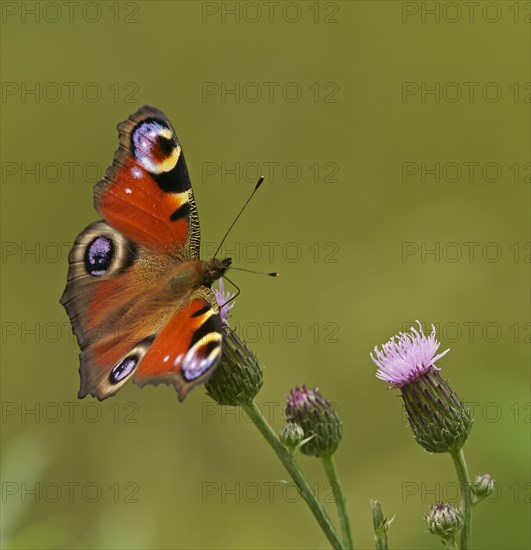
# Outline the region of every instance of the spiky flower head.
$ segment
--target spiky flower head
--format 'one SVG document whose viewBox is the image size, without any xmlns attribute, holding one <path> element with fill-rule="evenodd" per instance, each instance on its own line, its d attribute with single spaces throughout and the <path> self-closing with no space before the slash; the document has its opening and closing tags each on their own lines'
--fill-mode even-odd
<svg viewBox="0 0 531 550">
<path fill-rule="evenodd" d="M 447 503 L 440 502 L 434 505 L 431 505 L 427 515 L 425 517 L 425 521 L 430 533 L 440 536 L 444 541 L 453 540 L 455 533 L 463 526 L 463 520 L 461 512 L 459 510 Z"/>
<path fill-rule="evenodd" d="M 430 369 L 440 370 L 434 363 L 444 356 L 451 349 L 448 349 L 437 355 L 440 344 L 435 338 L 436 332 L 435 328 L 432 324 L 432 331 L 429 337 L 425 336 L 420 322 L 416 321 L 419 328 L 411 327 L 411 333 L 404 333 L 400 332 L 398 336 L 393 336 L 390 341 L 383 345 L 381 352 L 376 346 L 374 350 L 377 358 L 370 354 L 372 360 L 378 366 L 377 377 L 389 383 L 395 387 L 402 387 Z"/>
<path fill-rule="evenodd" d="M 298 424 L 304 432 L 304 438 L 311 438 L 300 448 L 303 454 L 314 456 L 328 456 L 334 453 L 337 448 L 342 437 L 343 426 L 332 403 L 321 395 L 318 389 L 312 390 L 303 385 L 302 387 L 296 387 L 291 390 L 287 398 L 284 414 L 286 421 Z"/>
<path fill-rule="evenodd" d="M 437 354 L 440 343 L 436 340 L 434 326 L 430 337 L 425 336 L 419 322 L 419 330 L 412 326 L 410 334 L 401 333 L 382 346 L 382 352 L 375 348 L 376 360 L 371 353 L 371 358 L 378 367 L 377 376 L 400 389 L 410 425 L 416 440 L 426 451 L 434 453 L 458 451 L 464 444 L 470 432 L 472 424 L 472 417 L 469 409 L 441 376 L 435 362 L 450 350 Z"/>
</svg>

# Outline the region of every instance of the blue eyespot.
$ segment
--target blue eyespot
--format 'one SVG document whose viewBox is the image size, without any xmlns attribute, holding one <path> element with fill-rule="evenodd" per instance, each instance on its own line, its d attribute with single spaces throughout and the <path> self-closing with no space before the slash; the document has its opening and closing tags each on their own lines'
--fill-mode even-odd
<svg viewBox="0 0 531 550">
<path fill-rule="evenodd" d="M 119 382 L 129 375 L 133 371 L 137 364 L 139 359 L 137 355 L 131 355 L 122 360 L 122 361 L 113 368 L 110 374 L 109 379 L 111 383 L 115 384 Z"/>
<path fill-rule="evenodd" d="M 101 236 L 96 238 L 86 247 L 85 256 L 85 268 L 88 273 L 93 276 L 99 276 L 104 275 L 110 266 L 114 255 L 114 247 L 112 241 L 107 237 Z"/>
</svg>

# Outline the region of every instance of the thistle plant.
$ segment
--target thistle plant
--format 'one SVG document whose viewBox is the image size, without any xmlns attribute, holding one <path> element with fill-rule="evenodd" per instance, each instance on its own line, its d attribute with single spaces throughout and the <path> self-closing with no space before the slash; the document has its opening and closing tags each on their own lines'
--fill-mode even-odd
<svg viewBox="0 0 531 550">
<path fill-rule="evenodd" d="M 302 453 L 311 456 L 320 457 L 330 483 L 334 490 L 334 494 L 340 520 L 343 539 L 348 548 L 352 548 L 353 544 L 346 504 L 334 459 L 334 454 L 337 449 L 342 438 L 343 427 L 338 415 L 331 402 L 322 396 L 318 389 L 310 390 L 303 385 L 302 388 L 296 387 L 290 391 L 285 408 L 285 418 L 288 423 L 294 423 L 301 427 L 306 439 L 300 449 Z"/>
<path fill-rule="evenodd" d="M 342 550 L 354 548 L 346 501 L 334 458 L 343 436 L 343 425 L 335 406 L 316 388 L 311 390 L 305 384 L 289 390 L 284 410 L 285 424 L 278 437 L 254 402 L 264 382 L 263 372 L 258 359 L 229 324 L 232 295 L 225 292 L 222 280 L 219 288 L 215 293 L 220 306 L 224 342 L 222 360 L 206 386 L 207 394 L 219 404 L 242 407 L 275 453 L 297 486 L 302 496 L 333 548 Z M 437 503 L 431 506 L 424 519 L 430 533 L 439 537 L 448 548 L 469 549 L 470 540 L 471 507 L 492 493 L 494 482 L 488 474 L 478 476 L 470 484 L 463 448 L 470 433 L 473 421 L 471 413 L 462 400 L 441 376 L 438 363 L 449 351 L 438 352 L 440 346 L 433 326 L 429 337 L 424 334 L 421 324 L 411 327 L 411 331 L 391 338 L 380 350 L 376 347 L 370 355 L 377 368 L 376 376 L 400 391 L 414 439 L 429 453 L 447 453 L 452 457 L 458 476 L 461 492 L 459 510 L 448 503 Z M 323 506 L 313 492 L 298 462 L 299 455 L 320 459 L 334 492 L 340 524 L 340 535 Z M 380 502 L 371 500 L 375 546 L 378 550 L 388 549 L 387 533 L 392 520 L 385 519 Z M 456 537 L 460 530 L 460 541 L 457 547 Z"/>
<path fill-rule="evenodd" d="M 437 355 L 440 344 L 435 338 L 435 328 L 433 327 L 430 336 L 426 337 L 419 322 L 419 330 L 412 326 L 411 333 L 400 333 L 398 338 L 394 337 L 384 345 L 382 351 L 375 348 L 376 359 L 371 353 L 372 361 L 378 366 L 377 377 L 400 389 L 410 424 L 416 441 L 427 451 L 433 453 L 447 452 L 452 453 L 459 451 L 467 439 L 472 426 L 472 418 L 469 410 L 462 401 L 441 377 L 436 362 L 448 353 L 449 349 Z"/>
<path fill-rule="evenodd" d="M 254 400 L 262 386 L 263 380 L 263 371 L 256 357 L 228 324 L 229 308 L 224 307 L 232 297 L 230 293 L 226 293 L 221 281 L 220 288 L 214 292 L 220 307 L 220 315 L 222 320 L 224 344 L 220 364 L 206 385 L 207 394 L 220 405 L 241 406 L 274 451 L 292 478 L 298 489 L 333 548 L 340 550 L 351 547 L 342 541 L 324 508 L 312 490 L 310 485 L 296 461 L 296 451 L 311 440 L 313 436 L 303 439 L 305 435 L 302 427 L 295 423 L 290 423 L 283 429 L 281 439 L 274 431 L 262 414 Z"/>
<path fill-rule="evenodd" d="M 434 533 L 438 521 L 443 522 L 441 514 L 451 515 L 455 518 L 454 531 L 461 529 L 460 546 L 462 550 L 468 550 L 470 543 L 471 510 L 473 502 L 473 492 L 470 482 L 463 447 L 470 433 L 473 421 L 470 411 L 461 399 L 440 376 L 440 368 L 435 364 L 451 350 L 438 353 L 440 344 L 436 339 L 436 332 L 433 324 L 430 336 L 426 336 L 419 321 L 418 328 L 412 327 L 410 332 L 394 336 L 379 350 L 375 347 L 375 356 L 371 353 L 371 358 L 378 368 L 376 376 L 389 383 L 391 388 L 399 388 L 414 438 L 428 453 L 449 453 L 454 463 L 460 486 L 460 501 L 459 520 L 450 508 L 432 509 L 428 517 L 434 519 L 430 523 L 430 532 Z M 477 482 L 478 493 L 485 490 L 479 488 L 482 482 Z"/>
</svg>

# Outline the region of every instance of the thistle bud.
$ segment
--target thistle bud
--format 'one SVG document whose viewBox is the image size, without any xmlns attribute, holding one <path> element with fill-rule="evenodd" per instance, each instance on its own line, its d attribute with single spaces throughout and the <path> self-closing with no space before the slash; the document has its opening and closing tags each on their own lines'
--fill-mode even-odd
<svg viewBox="0 0 531 550">
<path fill-rule="evenodd" d="M 430 533 L 439 536 L 444 540 L 452 540 L 456 532 L 462 527 L 463 523 L 461 512 L 449 504 L 441 502 L 431 506 L 428 513 L 425 517 L 425 521 Z"/>
<path fill-rule="evenodd" d="M 297 387 L 291 390 L 288 396 L 284 413 L 286 421 L 296 423 L 302 428 L 305 438 L 311 438 L 300 448 L 303 454 L 320 457 L 329 456 L 335 452 L 342 437 L 342 424 L 331 402 L 322 396 L 317 389 L 313 390 L 308 389 L 303 384 L 302 388 Z"/>
<path fill-rule="evenodd" d="M 206 385 L 207 394 L 219 404 L 235 406 L 251 403 L 257 395 L 263 384 L 263 372 L 256 357 L 228 324 L 224 324 L 222 328 L 223 338 L 223 349 L 220 363 Z"/>
<path fill-rule="evenodd" d="M 470 412 L 461 399 L 440 376 L 439 369 L 434 363 L 444 356 L 449 350 L 436 354 L 440 344 L 435 338 L 435 329 L 432 325 L 432 334 L 426 338 L 419 322 L 419 329 L 412 327 L 411 332 L 394 337 L 379 350 L 375 347 L 376 357 L 370 356 L 378 368 L 377 376 L 400 389 L 410 425 L 416 440 L 426 451 L 434 453 L 456 452 L 463 446 L 470 432 L 473 420 Z"/>
<path fill-rule="evenodd" d="M 467 439 L 472 426 L 472 419 L 469 409 L 443 379 L 436 370 L 429 370 L 410 383 L 401 388 L 402 396 L 409 421 L 416 441 L 426 450 L 433 453 L 456 452 L 463 446 Z"/>
<path fill-rule="evenodd" d="M 493 494 L 495 481 L 489 474 L 477 475 L 471 484 L 472 500 L 474 505 L 482 500 Z"/>
<path fill-rule="evenodd" d="M 304 432 L 302 428 L 297 424 L 292 422 L 288 422 L 284 427 L 280 435 L 280 439 L 284 446 L 289 449 L 294 450 L 304 438 Z"/>
</svg>

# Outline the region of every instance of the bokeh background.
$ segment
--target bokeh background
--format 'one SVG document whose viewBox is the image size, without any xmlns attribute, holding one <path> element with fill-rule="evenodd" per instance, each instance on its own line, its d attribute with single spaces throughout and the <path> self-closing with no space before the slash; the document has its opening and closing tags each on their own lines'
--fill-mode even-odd
<svg viewBox="0 0 531 550">
<path fill-rule="evenodd" d="M 278 280 L 232 272 L 242 290 L 231 320 L 265 365 L 265 383 L 257 401 L 277 432 L 282 428 L 282 404 L 290 387 L 304 383 L 318 388 L 337 405 L 346 430 L 336 457 L 348 499 L 357 548 L 373 547 L 369 499 L 379 499 L 392 523 L 389 543 L 396 549 L 440 548 L 440 541 L 426 532 L 422 517 L 432 502 L 457 499 L 456 478 L 449 456 L 427 454 L 412 439 L 396 393 L 375 378 L 369 352 L 415 320 L 437 325 L 443 348 L 453 348 L 441 365 L 453 388 L 475 409 L 475 423 L 466 450 L 470 474 L 490 472 L 497 480 L 496 493 L 473 512 L 473 548 L 529 548 L 530 459 L 529 281 L 529 2 L 488 2 L 473 8 L 457 2 L 164 2 L 2 3 L 2 535 L 4 548 L 328 548 L 327 542 L 277 460 L 252 424 L 237 409 L 219 410 L 199 387 L 180 405 L 171 387 L 139 389 L 131 383 L 103 404 L 89 398 L 78 402 L 78 350 L 59 299 L 65 284 L 68 248 L 78 233 L 97 217 L 92 205 L 92 186 L 110 161 L 117 144 L 115 125 L 146 102 L 166 111 L 183 142 L 201 219 L 205 257 L 209 256 L 262 171 L 268 180 L 229 238 L 224 250 L 238 266 L 282 273 Z M 334 519 L 335 509 L 319 462 L 304 456 L 299 460 Z"/>
</svg>

